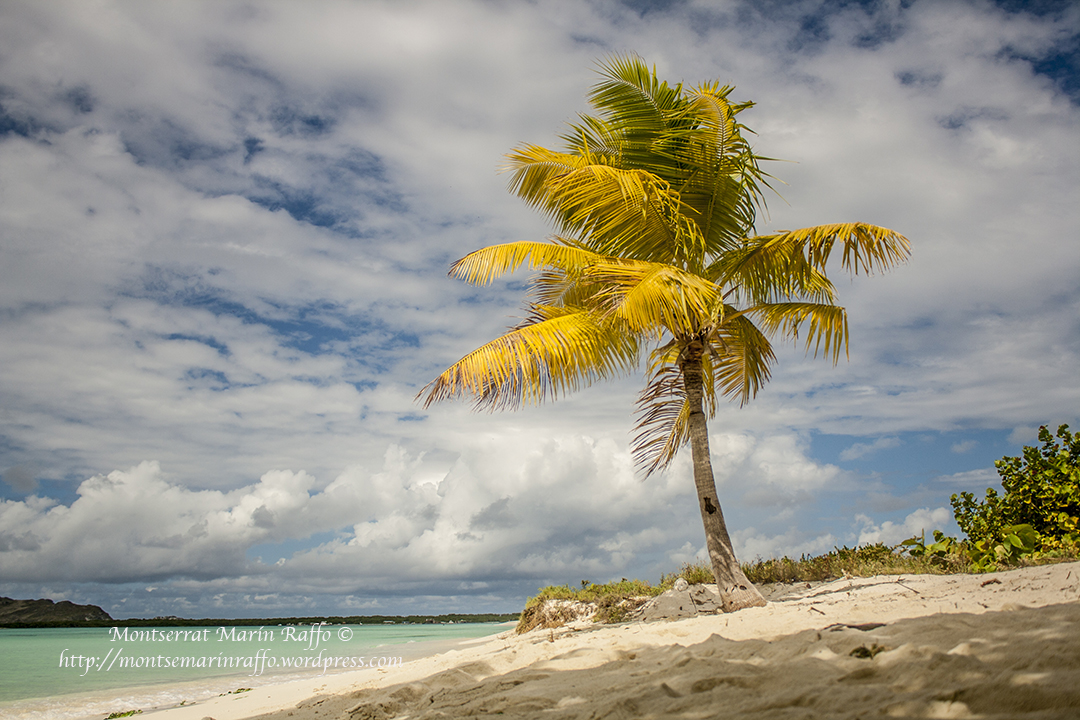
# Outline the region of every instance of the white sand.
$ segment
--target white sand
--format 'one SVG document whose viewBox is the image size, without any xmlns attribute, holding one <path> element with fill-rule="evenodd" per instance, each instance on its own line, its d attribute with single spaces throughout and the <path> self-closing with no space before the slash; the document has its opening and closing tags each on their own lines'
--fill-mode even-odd
<svg viewBox="0 0 1080 720">
<path fill-rule="evenodd" d="M 520 636 L 507 632 L 491 640 L 384 671 L 370 670 L 267 687 L 190 706 L 152 712 L 153 720 L 237 720 L 263 714 L 300 719 L 349 717 L 361 720 L 499 715 L 504 718 L 832 718 L 887 717 L 1080 718 L 1080 562 L 983 575 L 875 577 L 840 580 L 795 592 L 764 607 L 679 621 L 539 630 Z M 867 630 L 843 626 L 882 622 L 883 626 Z M 851 656 L 860 647 L 873 652 L 872 659 Z"/>
</svg>

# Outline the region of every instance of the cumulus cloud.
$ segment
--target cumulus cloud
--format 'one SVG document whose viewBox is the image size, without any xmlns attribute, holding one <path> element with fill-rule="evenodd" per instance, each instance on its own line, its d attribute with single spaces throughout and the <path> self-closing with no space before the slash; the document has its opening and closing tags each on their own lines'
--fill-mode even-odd
<svg viewBox="0 0 1080 720">
<path fill-rule="evenodd" d="M 800 504 L 811 494 L 827 486 L 834 486 L 847 480 L 847 476 L 838 467 L 813 460 L 808 454 L 808 442 L 795 434 L 778 434 L 759 437 L 744 433 L 718 433 L 711 436 L 711 448 L 714 459 L 714 473 L 719 487 L 739 493 L 743 501 L 751 505 L 784 507 Z"/>
<path fill-rule="evenodd" d="M 177 576 L 201 578 L 232 576 L 253 570 L 243 556 L 247 545 L 299 529 L 294 514 L 305 511 L 312 478 L 303 473 L 269 472 L 255 485 L 228 492 L 209 490 L 193 491 L 167 482 L 156 462 L 145 462 L 134 468 L 88 479 L 78 487 L 78 497 L 69 507 L 35 495 L 24 501 L 5 501 L 0 508 L 0 540 L 6 551 L 1 558 L 4 575 L 12 581 L 126 582 L 135 579 L 166 579 Z"/>
<path fill-rule="evenodd" d="M 858 534 L 857 544 L 882 543 L 889 545 L 895 545 L 913 536 L 920 536 L 925 532 L 929 538 L 933 530 L 938 529 L 949 531 L 954 516 L 950 509 L 943 507 L 932 509 L 922 508 L 911 513 L 899 524 L 888 520 L 877 524 L 865 515 L 860 515 L 855 518 L 862 526 Z"/>
<path fill-rule="evenodd" d="M 783 557 L 799 558 L 805 555 L 813 556 L 829 552 L 840 543 L 832 533 L 807 538 L 804 533 L 794 529 L 778 535 L 771 535 L 750 527 L 735 533 L 732 539 L 737 549 L 737 554 L 746 561 Z"/>
<path fill-rule="evenodd" d="M 269 611 L 339 598 L 349 607 L 365 607 L 391 595 L 417 598 L 468 596 L 483 602 L 485 592 L 581 578 L 605 580 L 625 574 L 650 577 L 697 558 L 702 540 L 696 498 L 686 462 L 645 482 L 635 474 L 626 444 L 578 435 L 539 438 L 524 432 L 472 441 L 446 471 L 397 445 L 388 446 L 378 470 L 353 466 L 325 485 L 308 473 L 280 470 L 265 473 L 257 482 L 231 490 L 194 489 L 178 484 L 156 461 L 94 477 L 79 485 L 76 499 L 67 505 L 39 495 L 0 504 L 0 568 L 8 582 L 37 587 L 65 581 L 114 587 L 104 594 L 121 594 L 114 607 L 133 613 L 149 601 L 129 596 L 131 583 L 153 582 L 155 597 L 180 612 L 199 597 L 201 612 L 233 602 Z M 714 438 L 718 450 L 713 459 L 728 480 L 720 485 L 728 516 L 738 529 L 750 508 L 763 508 L 784 531 L 775 535 L 753 528 L 734 532 L 738 549 L 749 557 L 808 552 L 832 542 L 831 536 L 808 538 L 792 525 L 792 504 L 838 476 L 837 468 L 815 464 L 798 438 L 727 435 Z M 640 558 L 666 554 L 667 562 L 643 565 Z"/>
<path fill-rule="evenodd" d="M 536 578 L 581 571 L 619 571 L 639 552 L 651 550 L 681 536 L 684 527 L 670 507 L 694 511 L 694 499 L 670 478 L 644 483 L 634 476 L 628 453 L 611 441 L 570 436 L 545 439 L 512 438 L 472 447 L 441 477 L 426 474 L 422 460 L 393 445 L 387 449 L 382 469 L 373 473 L 353 467 L 320 489 L 308 473 L 280 470 L 267 473 L 256 483 L 229 491 L 188 489 L 171 481 L 156 461 L 84 480 L 70 506 L 37 496 L 0 505 L 0 539 L 3 574 L 12 582 L 49 582 L 64 579 L 77 582 L 122 583 L 139 579 L 168 580 L 255 577 L 270 572 L 299 588 L 309 579 L 325 593 L 326 585 L 355 586 L 354 569 L 362 567 L 364 581 L 382 587 L 470 581 L 485 577 Z M 330 532 L 334 537 L 283 557 L 248 557 L 248 550 Z"/>
</svg>

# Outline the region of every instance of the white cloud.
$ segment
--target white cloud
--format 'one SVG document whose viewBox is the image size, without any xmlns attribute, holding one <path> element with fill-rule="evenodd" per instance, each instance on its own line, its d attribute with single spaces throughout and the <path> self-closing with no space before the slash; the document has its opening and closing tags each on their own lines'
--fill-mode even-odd
<svg viewBox="0 0 1080 720">
<path fill-rule="evenodd" d="M 708 556 L 707 547 L 703 544 L 698 547 L 688 541 L 676 550 L 668 553 L 667 558 L 671 566 L 673 571 L 678 569 L 685 565 L 691 565 L 704 563 L 708 561 Z"/>
<path fill-rule="evenodd" d="M 148 577 L 204 580 L 214 577 L 253 581 L 271 571 L 299 590 L 309 580 L 317 585 L 353 586 L 356 582 L 349 568 L 363 568 L 364 578 L 382 586 L 466 581 L 479 575 L 530 578 L 579 569 L 619 572 L 639 552 L 661 547 L 685 532 L 670 506 L 693 512 L 693 498 L 666 476 L 644 484 L 634 476 L 627 453 L 610 441 L 575 436 L 533 439 L 518 436 L 473 445 L 442 478 L 427 476 L 422 460 L 393 445 L 388 449 L 380 472 L 352 468 L 321 489 L 308 473 L 280 470 L 267 473 L 257 483 L 229 491 L 187 489 L 170 481 L 157 463 L 147 462 L 129 470 L 94 477 L 80 484 L 77 499 L 68 506 L 40 497 L 4 502 L 0 514 L 3 575 L 13 582 L 69 581 L 115 583 Z M 253 547 L 312 537 L 330 531 L 334 538 L 279 558 L 247 559 L 246 552 Z"/>
<path fill-rule="evenodd" d="M 876 440 L 872 443 L 856 443 L 841 452 L 839 456 L 841 460 L 849 461 L 869 455 L 883 449 L 887 449 L 899 446 L 900 442 L 899 438 L 895 437 L 884 437 Z"/>
<path fill-rule="evenodd" d="M 950 450 L 955 453 L 960 454 L 968 453 L 978 445 L 977 441 L 968 439 L 951 445 Z"/>
<path fill-rule="evenodd" d="M 861 515 L 855 518 L 862 526 L 858 534 L 858 545 L 877 543 L 883 543 L 890 546 L 898 544 L 904 540 L 914 536 L 921 536 L 924 531 L 927 537 L 932 537 L 932 531 L 936 529 L 944 530 L 949 535 L 953 522 L 953 513 L 949 508 L 939 507 L 934 509 L 924 508 L 912 512 L 900 523 L 885 521 L 879 524 L 875 523 L 867 516 Z"/>
<path fill-rule="evenodd" d="M 678 562 L 690 561 L 702 533 L 687 463 L 644 481 L 635 475 L 628 449 L 612 440 L 573 435 L 539 438 L 527 432 L 506 432 L 471 441 L 448 471 L 398 446 L 389 446 L 377 472 L 353 466 L 325 486 L 309 473 L 280 470 L 266 473 L 258 482 L 229 491 L 191 489 L 176 483 L 155 461 L 84 481 L 70 505 L 37 496 L 0 505 L 0 569 L 9 582 L 29 585 L 64 581 L 116 586 L 152 578 L 159 598 L 177 612 L 209 611 L 208 596 L 254 608 L 298 607 L 330 595 L 363 605 L 385 594 L 451 597 L 465 587 L 471 597 L 494 581 L 501 587 L 580 577 L 601 581 L 627 574 L 649 577 L 674 569 L 665 563 L 643 569 L 638 558 L 663 553 Z M 793 501 L 813 495 L 837 470 L 806 458 L 804 444 L 795 437 L 759 438 L 731 435 L 716 437 L 725 476 L 753 489 L 724 502 L 734 529 L 743 525 L 746 505 L 770 507 L 775 522 L 791 523 Z M 752 528 L 734 532 L 738 548 L 747 558 L 773 551 L 809 551 L 832 539 L 801 539 L 800 530 L 773 539 Z M 133 613 L 146 602 L 128 598 L 122 612 Z M 729 463 L 739 447 L 744 449 L 737 464 Z"/>
<path fill-rule="evenodd" d="M 712 435 L 710 448 L 713 456 L 713 470 L 722 495 L 726 492 L 739 492 L 743 501 L 753 506 L 791 507 L 803 502 L 810 494 L 828 487 L 835 489 L 848 483 L 849 476 L 834 465 L 821 463 L 808 456 L 808 442 L 802 437 L 792 434 L 774 434 L 759 438 L 746 433 L 718 433 Z"/>
<path fill-rule="evenodd" d="M 934 478 L 934 482 L 951 485 L 961 488 L 985 488 L 995 486 L 1000 486 L 1000 479 L 996 471 L 992 468 L 982 468 L 973 470 L 960 472 Z"/>
<path fill-rule="evenodd" d="M 248 545 L 318 528 L 320 518 L 314 518 L 315 528 L 297 520 L 294 514 L 310 512 L 307 505 L 312 478 L 306 474 L 281 471 L 268 473 L 255 485 L 229 492 L 211 490 L 193 491 L 167 482 L 156 462 L 145 462 L 128 471 L 117 471 L 85 480 L 78 489 L 78 498 L 68 507 L 46 498 L 31 497 L 24 501 L 4 501 L 0 509 L 0 536 L 5 550 L 2 561 L 5 577 L 12 581 L 123 582 L 138 578 L 202 577 L 233 576 L 252 569 L 243 556 Z"/>
<path fill-rule="evenodd" d="M 1030 444 L 1037 441 L 1039 429 L 1039 426 L 1019 426 L 1014 428 L 1008 437 L 1009 442 L 1015 444 Z"/>
<path fill-rule="evenodd" d="M 751 527 L 735 533 L 732 539 L 737 549 L 737 554 L 744 562 L 782 557 L 799 558 L 805 555 L 814 556 L 829 552 L 840 543 L 832 534 L 824 534 L 814 537 L 806 537 L 804 533 L 794 529 L 779 535 L 769 535 Z"/>
</svg>

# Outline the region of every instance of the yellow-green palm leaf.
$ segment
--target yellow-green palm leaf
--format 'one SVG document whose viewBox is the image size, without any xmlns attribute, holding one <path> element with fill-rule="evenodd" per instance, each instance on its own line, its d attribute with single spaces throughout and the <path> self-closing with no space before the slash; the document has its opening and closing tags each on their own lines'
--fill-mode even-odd
<svg viewBox="0 0 1080 720">
<path fill-rule="evenodd" d="M 578 389 L 599 379 L 605 379 L 636 366 L 639 347 L 636 336 L 622 331 L 618 324 L 587 310 L 534 306 L 532 315 L 525 323 L 470 353 L 442 373 L 421 391 L 425 407 L 434 402 L 459 397 L 473 397 L 478 408 L 504 409 L 539 403 Z"/>
<path fill-rule="evenodd" d="M 776 358 L 768 337 L 743 313 L 729 312 L 727 320 L 708 336 L 709 351 L 706 377 L 710 378 L 717 394 L 732 400 L 738 399 L 741 405 L 749 402 L 765 384 L 771 375 L 771 366 Z"/>
<path fill-rule="evenodd" d="M 791 302 L 755 306 L 746 313 L 758 319 L 764 332 L 771 335 L 778 334 L 797 341 L 801 333 L 805 332 L 805 346 L 808 354 L 812 347 L 815 357 L 819 352 L 823 355 L 832 357 L 834 364 L 838 362 L 841 350 L 847 353 L 848 341 L 848 329 L 846 313 L 844 307 L 828 304 Z"/>
<path fill-rule="evenodd" d="M 472 284 L 484 286 L 489 284 L 495 279 L 517 270 L 524 265 L 533 270 L 549 267 L 558 268 L 565 272 L 579 271 L 602 260 L 602 256 L 589 250 L 575 246 L 565 241 L 557 242 L 537 242 L 522 241 L 491 246 L 473 252 L 453 264 L 449 274 Z"/>
<path fill-rule="evenodd" d="M 710 309 L 718 299 L 716 286 L 699 276 L 668 264 L 628 260 L 610 259 L 589 267 L 584 276 L 597 289 L 588 302 L 593 306 L 616 317 L 626 325 L 630 331 L 659 339 L 665 331 L 674 335 L 692 333 L 710 318 Z"/>
</svg>

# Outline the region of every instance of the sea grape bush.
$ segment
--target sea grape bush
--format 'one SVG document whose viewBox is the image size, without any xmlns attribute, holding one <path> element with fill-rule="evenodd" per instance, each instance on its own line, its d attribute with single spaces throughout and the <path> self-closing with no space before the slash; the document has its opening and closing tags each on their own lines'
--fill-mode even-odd
<svg viewBox="0 0 1080 720">
<path fill-rule="evenodd" d="M 944 535 L 940 530 L 933 531 L 934 542 L 927 545 L 925 535 L 912 537 L 896 547 L 900 552 L 942 566 L 954 563 L 957 556 L 965 555 L 975 571 L 995 570 L 1001 565 L 1013 565 L 1026 558 L 1061 555 L 1076 556 L 1080 550 L 1080 435 L 1069 432 L 1067 424 L 1058 427 L 1055 440 L 1045 425 L 1039 429 L 1040 448 L 1025 446 L 1021 457 L 1004 457 L 995 463 L 1002 482 L 1003 494 L 989 487 L 982 501 L 969 492 L 951 495 L 951 502 L 957 523 L 968 538 L 962 541 Z"/>
<path fill-rule="evenodd" d="M 1007 527 L 1002 530 L 1003 539 L 998 543 L 989 538 L 968 542 L 967 551 L 975 570 L 982 572 L 996 570 L 999 564 L 1012 565 L 1024 558 L 1036 556 L 1039 552 L 1039 535 L 1031 525 L 1026 523 Z"/>
<path fill-rule="evenodd" d="M 1003 495 L 987 488 L 985 499 L 978 502 L 972 493 L 964 492 L 950 497 L 957 523 L 973 543 L 984 541 L 995 543 L 1014 542 L 1008 539 L 1011 534 L 1026 547 L 1030 544 L 1030 533 L 1015 529 L 1026 525 L 1033 529 L 1035 549 L 1045 551 L 1070 549 L 1080 541 L 1080 434 L 1073 435 L 1063 423 L 1057 430 L 1058 443 L 1044 425 L 1040 430 L 1039 439 L 1043 444 L 1041 448 L 1026 446 L 1021 457 L 1005 457 L 995 463 L 1002 481 Z"/>
<path fill-rule="evenodd" d="M 912 557 L 925 559 L 933 565 L 944 566 L 948 565 L 950 556 L 956 553 L 960 545 L 956 538 L 947 536 L 940 530 L 933 530 L 934 543 L 927 545 L 925 539 L 925 532 L 920 536 L 916 536 L 902 542 L 898 548 Z"/>
</svg>

